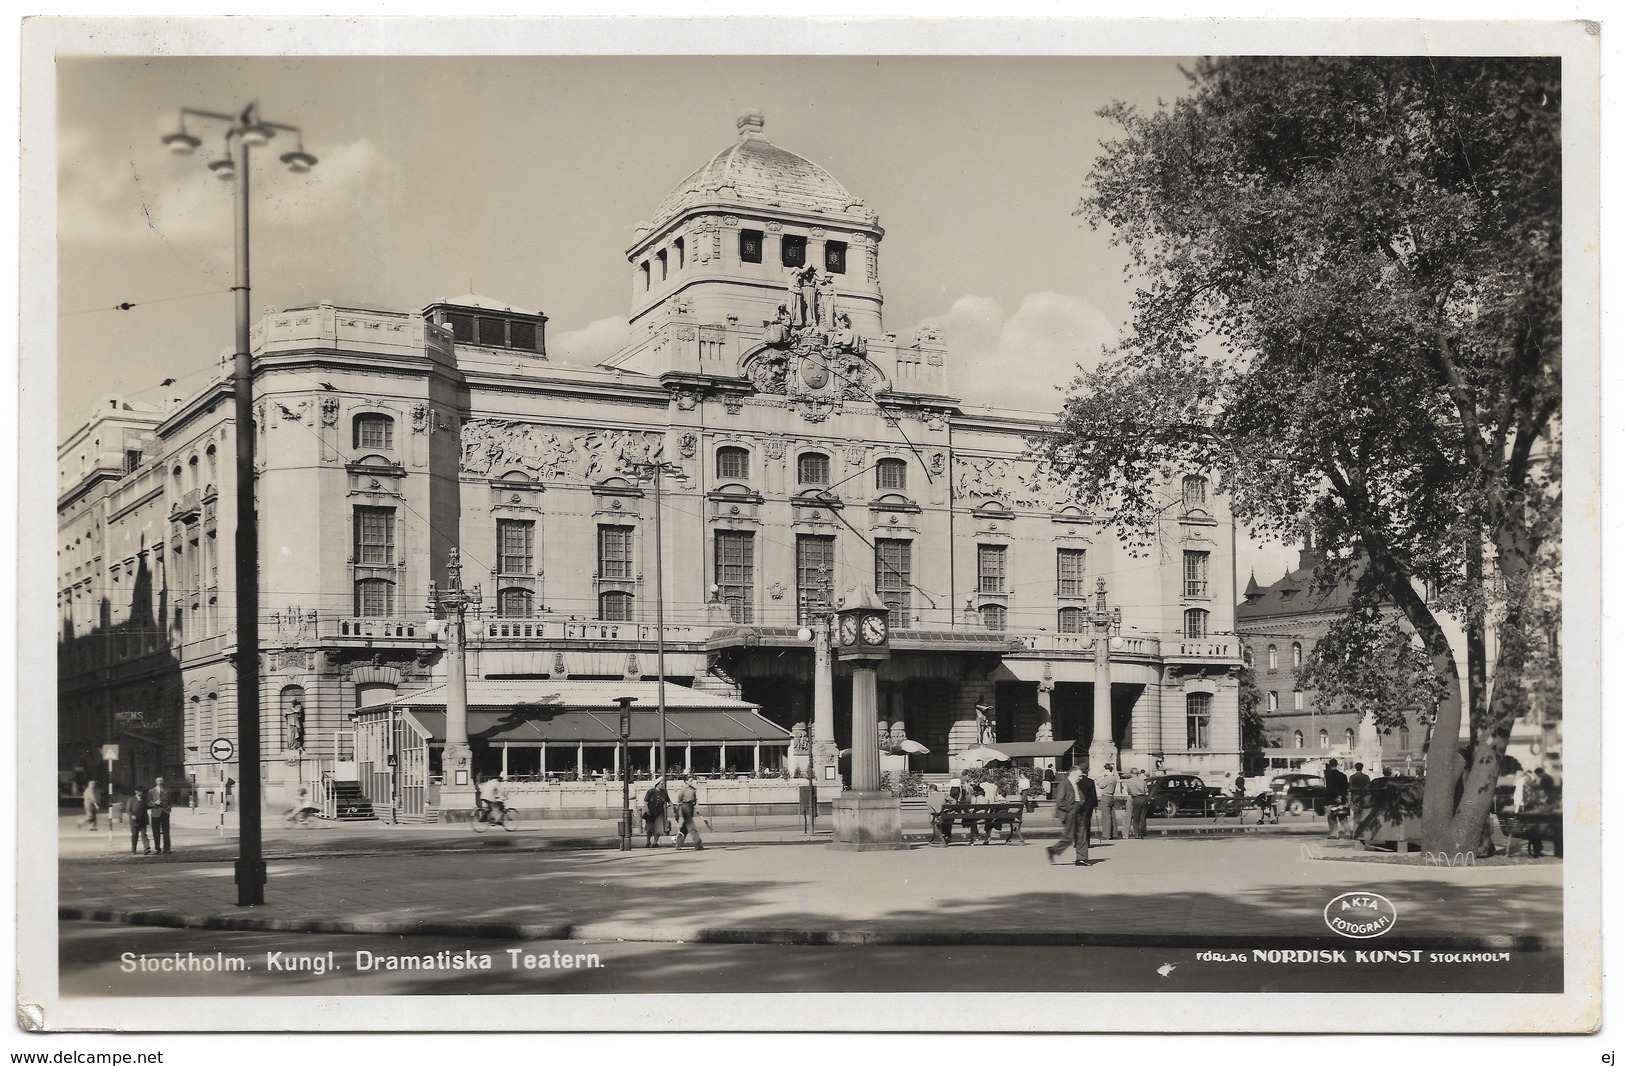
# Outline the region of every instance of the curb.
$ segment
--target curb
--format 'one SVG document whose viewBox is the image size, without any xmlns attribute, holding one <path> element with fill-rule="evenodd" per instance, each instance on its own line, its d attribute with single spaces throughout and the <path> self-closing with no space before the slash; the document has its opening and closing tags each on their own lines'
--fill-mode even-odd
<svg viewBox="0 0 1625 1066">
<path fill-rule="evenodd" d="M 240 916 L 197 916 L 157 910 L 125 911 L 61 906 L 58 910 L 59 920 L 170 928 L 303 933 L 462 937 L 477 939 L 600 941 L 741 945 L 820 946 L 998 946 L 1021 947 L 1119 947 L 1287 950 L 1302 949 L 1305 944 L 1346 945 L 1349 950 L 1561 951 L 1561 935 L 1418 936 L 1386 938 L 1379 943 L 1354 944 L 1334 934 L 1289 936 L 1275 933 L 1261 935 L 1007 930 L 916 930 L 743 928 L 692 926 L 655 926 L 618 922 L 563 924 L 326 920 Z"/>
</svg>

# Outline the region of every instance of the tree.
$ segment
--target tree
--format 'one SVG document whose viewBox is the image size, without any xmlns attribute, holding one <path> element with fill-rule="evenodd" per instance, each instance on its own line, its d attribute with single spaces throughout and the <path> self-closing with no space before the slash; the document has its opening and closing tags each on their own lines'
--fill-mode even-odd
<svg viewBox="0 0 1625 1066">
<path fill-rule="evenodd" d="M 1264 752 L 1274 746 L 1263 718 L 1258 709 L 1263 697 L 1257 682 L 1256 674 L 1251 665 L 1243 666 L 1238 678 L 1238 705 L 1244 773 L 1262 773 L 1265 768 Z"/>
<path fill-rule="evenodd" d="M 1369 718 L 1383 731 L 1403 727 L 1414 720 L 1432 726 L 1449 689 L 1430 655 L 1416 641 L 1412 634 L 1389 612 L 1364 603 L 1335 618 L 1312 648 L 1297 682 L 1304 688 L 1315 690 L 1318 700 L 1330 710 L 1353 712 Z"/>
<path fill-rule="evenodd" d="M 1443 682 L 1466 697 L 1443 705 L 1435 733 L 1455 737 L 1464 705 L 1470 737 L 1465 764 L 1453 744 L 1431 744 L 1426 765 L 1424 837 L 1432 850 L 1465 851 L 1477 844 L 1513 719 L 1527 700 L 1520 674 L 1542 642 L 1536 621 L 1556 595 L 1555 547 L 1559 538 L 1560 266 L 1560 66 L 1554 58 L 1357 58 L 1203 60 L 1189 74 L 1189 93 L 1149 114 L 1118 102 L 1102 111 L 1124 131 L 1094 163 L 1078 213 L 1128 250 L 1137 286 L 1128 335 L 1099 368 L 1076 379 L 1045 457 L 1081 498 L 1128 532 L 1152 530 L 1166 480 L 1191 471 L 1214 470 L 1239 520 L 1284 542 L 1311 535 L 1328 549 L 1328 579 L 1352 578 L 1357 609 L 1386 604 L 1406 619 Z M 1445 626 L 1452 619 L 1466 631 L 1466 677 L 1460 678 Z"/>
</svg>

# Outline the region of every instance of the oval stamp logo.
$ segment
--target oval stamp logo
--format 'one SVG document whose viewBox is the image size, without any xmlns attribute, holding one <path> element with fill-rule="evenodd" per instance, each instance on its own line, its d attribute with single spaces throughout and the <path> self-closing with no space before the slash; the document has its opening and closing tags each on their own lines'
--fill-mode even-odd
<svg viewBox="0 0 1625 1066">
<path fill-rule="evenodd" d="M 1370 892 L 1347 892 L 1336 897 L 1328 903 L 1323 912 L 1325 922 L 1331 930 L 1343 936 L 1353 938 L 1370 938 L 1380 936 L 1390 931 L 1397 923 L 1397 909 L 1386 897 Z"/>
</svg>

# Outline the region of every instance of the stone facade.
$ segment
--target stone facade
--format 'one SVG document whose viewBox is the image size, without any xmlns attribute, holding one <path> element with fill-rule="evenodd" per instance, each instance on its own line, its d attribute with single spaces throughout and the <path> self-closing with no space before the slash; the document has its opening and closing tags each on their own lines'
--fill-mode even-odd
<svg viewBox="0 0 1625 1066">
<path fill-rule="evenodd" d="M 949 349 L 931 329 L 901 338 L 881 322 L 877 217 L 814 165 L 764 141 L 760 119 L 742 120 L 740 141 L 673 191 L 627 251 L 634 286 L 629 346 L 601 366 L 548 361 L 539 336 L 545 316 L 470 295 L 409 312 L 318 304 L 270 314 L 255 328 L 265 778 L 269 804 L 352 758 L 350 712 L 443 679 L 442 652 L 424 623 L 430 581 L 444 589 L 453 546 L 483 599 L 469 618 L 469 676 L 524 679 L 653 677 L 656 667 L 656 536 L 664 559 L 665 670 L 669 679 L 741 695 L 788 729 L 811 720 L 813 651 L 803 633 L 846 588 L 868 580 L 892 610 L 894 656 L 879 669 L 880 722 L 932 749 L 913 765 L 945 772 L 954 753 L 976 744 L 976 705 L 985 705 L 1001 740 L 1090 740 L 1096 644 L 1110 646 L 1114 736 L 1127 763 L 1221 773 L 1239 768 L 1232 525 L 1224 503 L 1198 485 L 1172 486 L 1157 545 L 1135 556 L 1025 455 L 1051 417 L 967 408 L 948 390 Z M 110 727 L 101 687 L 120 633 L 163 667 L 147 691 L 161 768 L 195 778 L 204 797 L 241 768 L 208 758 L 210 739 L 235 735 L 230 536 L 217 537 L 215 504 L 234 499 L 229 380 L 161 411 L 101 413 L 63 445 L 63 767 L 73 767 Z M 84 433 L 126 431 L 130 422 L 148 443 L 137 469 L 68 473 Z M 837 670 L 837 743 L 849 747 L 846 673 Z M 459 315 L 496 324 L 460 340 L 451 324 Z"/>
</svg>

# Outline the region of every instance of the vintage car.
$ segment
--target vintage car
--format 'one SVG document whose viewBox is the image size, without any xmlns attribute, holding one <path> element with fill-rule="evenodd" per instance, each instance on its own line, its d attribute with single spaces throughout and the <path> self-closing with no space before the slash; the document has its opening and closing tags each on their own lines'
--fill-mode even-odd
<svg viewBox="0 0 1625 1066">
<path fill-rule="evenodd" d="M 1151 778 L 1146 789 L 1150 812 L 1163 817 L 1174 817 L 1181 814 L 1203 816 L 1210 814 L 1213 803 L 1221 795 L 1219 790 L 1206 784 L 1200 776 L 1194 774 L 1172 773 Z"/>
<path fill-rule="evenodd" d="M 1311 808 L 1317 816 L 1325 813 L 1327 790 L 1325 779 L 1318 775 L 1299 772 L 1291 772 L 1273 776 L 1268 787 L 1280 797 L 1279 804 L 1288 814 L 1298 815 Z"/>
</svg>

